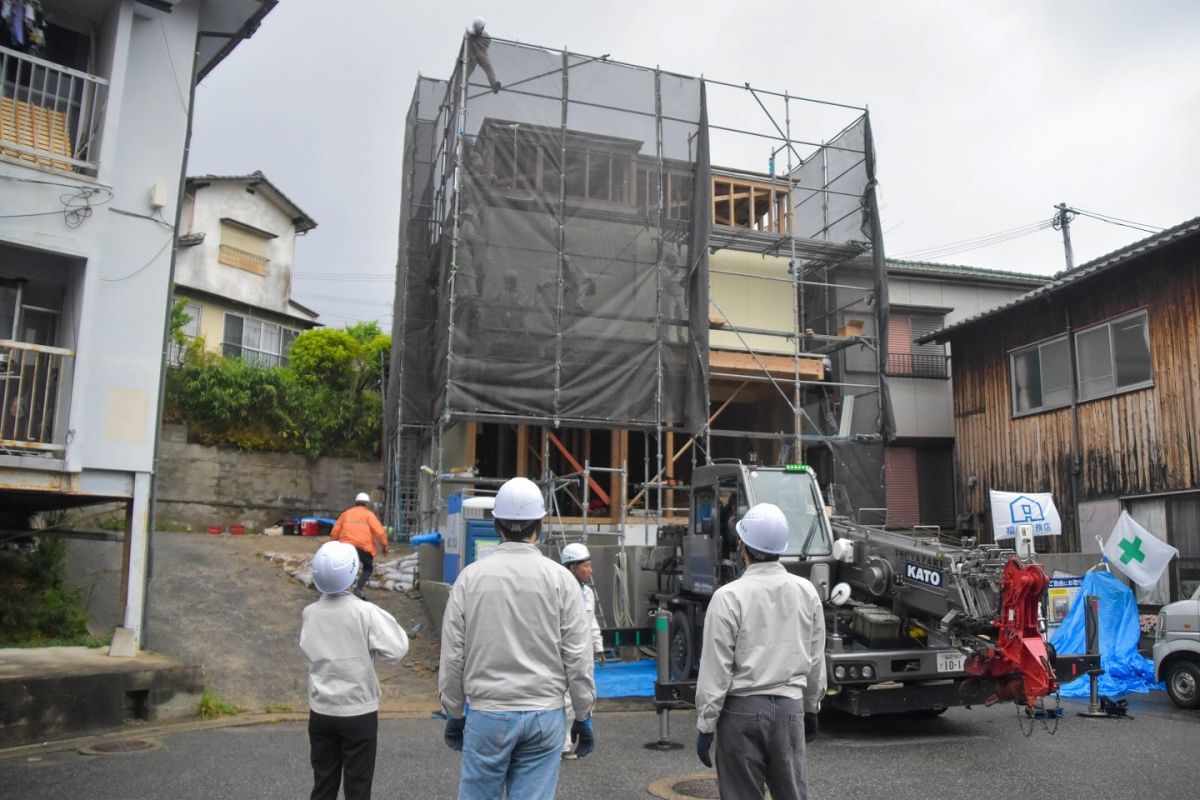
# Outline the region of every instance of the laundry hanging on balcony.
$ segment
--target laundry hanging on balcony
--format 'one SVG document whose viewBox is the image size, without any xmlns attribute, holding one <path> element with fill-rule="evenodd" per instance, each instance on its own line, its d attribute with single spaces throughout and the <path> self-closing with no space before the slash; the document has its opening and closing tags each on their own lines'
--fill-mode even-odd
<svg viewBox="0 0 1200 800">
<path fill-rule="evenodd" d="M 36 56 L 44 55 L 46 42 L 45 33 L 45 21 L 39 0 L 0 0 L 0 18 L 3 22 L 0 44 Z"/>
</svg>

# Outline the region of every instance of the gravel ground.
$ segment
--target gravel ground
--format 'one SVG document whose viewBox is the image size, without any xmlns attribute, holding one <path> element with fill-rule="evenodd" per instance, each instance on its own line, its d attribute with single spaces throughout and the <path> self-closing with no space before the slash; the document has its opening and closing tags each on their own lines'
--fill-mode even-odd
<svg viewBox="0 0 1200 800">
<path fill-rule="evenodd" d="M 208 685 L 224 700 L 248 711 L 305 710 L 307 663 L 297 645 L 301 610 L 319 595 L 287 575 L 281 567 L 260 556 L 265 552 L 313 553 L 325 538 L 245 536 L 237 537 L 187 533 L 159 533 L 154 536 L 145 648 L 203 666 Z M 382 710 L 398 711 L 436 708 L 437 646 L 423 606 L 416 594 L 367 589 L 367 598 L 393 614 L 411 635 L 409 656 L 399 665 L 376 665 L 383 691 Z M 119 587 L 122 544 L 71 539 L 68 546 L 68 582 L 90 593 L 90 627 L 97 631 L 111 630 L 121 619 Z M 386 559 L 400 558 L 411 551 L 396 545 Z"/>
</svg>

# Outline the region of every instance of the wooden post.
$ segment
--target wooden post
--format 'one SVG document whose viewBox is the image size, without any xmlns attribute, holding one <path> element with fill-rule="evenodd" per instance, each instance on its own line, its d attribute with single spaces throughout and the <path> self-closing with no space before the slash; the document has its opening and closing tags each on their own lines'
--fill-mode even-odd
<svg viewBox="0 0 1200 800">
<path fill-rule="evenodd" d="M 528 426 L 520 423 L 517 427 L 516 452 L 516 476 L 528 477 Z"/>
</svg>

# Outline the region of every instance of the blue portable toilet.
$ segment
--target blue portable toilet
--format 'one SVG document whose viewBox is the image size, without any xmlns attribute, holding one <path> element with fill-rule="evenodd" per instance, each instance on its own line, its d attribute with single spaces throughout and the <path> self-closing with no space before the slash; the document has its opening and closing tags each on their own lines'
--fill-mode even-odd
<svg viewBox="0 0 1200 800">
<path fill-rule="evenodd" d="M 447 496 L 447 515 L 445 527 L 443 531 L 444 548 L 442 580 L 448 583 L 454 582 L 460 569 L 467 563 L 464 559 L 466 540 L 463 511 L 464 496 L 460 493 L 454 493 Z"/>
<path fill-rule="evenodd" d="M 495 529 L 492 514 L 496 498 L 490 497 L 469 497 L 462 500 L 462 514 L 465 524 L 464 566 L 485 556 L 502 542 Z"/>
</svg>

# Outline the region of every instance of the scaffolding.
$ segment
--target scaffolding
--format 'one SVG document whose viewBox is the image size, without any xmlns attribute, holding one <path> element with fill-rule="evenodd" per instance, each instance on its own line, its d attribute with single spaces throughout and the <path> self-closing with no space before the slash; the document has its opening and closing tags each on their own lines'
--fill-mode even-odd
<svg viewBox="0 0 1200 800">
<path fill-rule="evenodd" d="M 586 527 L 590 509 L 607 508 L 609 521 L 674 515 L 676 494 L 696 460 L 752 452 L 763 461 L 814 461 L 840 506 L 882 506 L 882 443 L 892 429 L 883 372 L 887 347 L 887 295 L 869 115 L 867 109 L 557 50 L 468 33 L 449 81 L 419 77 L 407 117 L 393 344 L 386 413 L 388 522 L 401 534 L 436 528 L 446 483 L 494 482 L 520 472 L 564 492 Z M 475 454 L 467 425 L 500 426 L 496 447 L 510 455 L 466 464 L 447 463 L 447 452 Z M 606 451 L 600 465 L 572 453 L 571 437 Z M 592 475 L 597 471 L 611 479 L 607 492 Z M 621 432 L 604 443 L 596 431 Z"/>
</svg>

